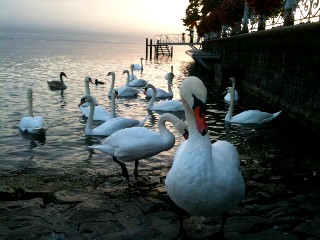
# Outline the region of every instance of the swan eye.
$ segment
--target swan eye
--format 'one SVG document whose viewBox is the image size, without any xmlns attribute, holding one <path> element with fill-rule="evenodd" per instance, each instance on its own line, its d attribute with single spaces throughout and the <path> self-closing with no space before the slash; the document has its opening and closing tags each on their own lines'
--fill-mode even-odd
<svg viewBox="0 0 320 240">
<path fill-rule="evenodd" d="M 206 105 L 193 94 L 194 101 L 193 110 L 194 110 L 198 107 L 200 107 L 201 111 L 199 111 L 200 115 L 202 114 L 206 114 Z"/>
</svg>

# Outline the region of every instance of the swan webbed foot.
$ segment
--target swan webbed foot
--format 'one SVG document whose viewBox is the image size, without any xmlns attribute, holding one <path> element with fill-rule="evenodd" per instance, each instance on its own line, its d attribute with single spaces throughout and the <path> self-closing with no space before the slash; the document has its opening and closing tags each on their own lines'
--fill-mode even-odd
<svg viewBox="0 0 320 240">
<path fill-rule="evenodd" d="M 120 165 L 120 166 L 122 170 L 122 176 L 126 178 L 128 182 L 130 187 L 131 187 L 131 185 L 127 169 L 125 163 L 122 163 L 124 162 L 118 160 L 117 158 L 113 156 L 113 160 Z"/>
<path fill-rule="evenodd" d="M 138 176 L 138 165 L 139 161 L 137 160 L 135 160 L 135 164 L 134 173 L 135 178 L 139 177 Z"/>
</svg>

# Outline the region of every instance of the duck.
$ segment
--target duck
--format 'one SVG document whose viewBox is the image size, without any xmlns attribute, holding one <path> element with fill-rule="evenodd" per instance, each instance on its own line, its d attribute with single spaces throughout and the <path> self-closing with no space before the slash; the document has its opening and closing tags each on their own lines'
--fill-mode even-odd
<svg viewBox="0 0 320 240">
<path fill-rule="evenodd" d="M 137 79 L 136 77 L 132 77 L 134 76 L 133 73 L 133 67 L 131 64 L 131 75 L 128 70 L 124 70 L 122 74 L 127 73 L 127 79 L 130 81 L 127 81 L 128 86 L 133 87 L 144 87 L 147 83 L 149 81 L 142 79 Z"/>
<path fill-rule="evenodd" d="M 19 123 L 19 129 L 23 132 L 25 132 L 33 134 L 43 134 L 46 132 L 47 128 L 46 122 L 42 116 L 34 116 L 33 113 L 33 92 L 32 88 L 28 88 L 27 90 L 28 108 L 28 115 L 22 118 Z"/>
<path fill-rule="evenodd" d="M 143 61 L 141 61 L 145 59 L 141 57 L 140 60 L 140 64 L 132 64 L 133 68 L 133 70 L 140 70 L 142 74 L 143 70 Z"/>
<path fill-rule="evenodd" d="M 236 90 L 233 91 L 235 92 L 234 99 L 235 104 L 238 103 L 239 99 L 239 95 L 236 89 L 235 89 L 236 81 L 234 77 L 233 77 L 231 78 L 230 79 L 231 84 L 232 82 L 232 87 Z M 230 96 L 231 94 L 230 93 L 226 93 L 226 95 L 224 97 L 224 101 L 229 104 L 230 104 L 231 96 Z"/>
<path fill-rule="evenodd" d="M 185 109 L 186 120 L 188 127 L 189 136 L 187 140 L 183 141 L 177 149 L 173 159 L 173 163 L 165 179 L 165 188 L 169 197 L 176 205 L 192 215 L 214 217 L 220 214 L 225 217 L 226 213 L 242 201 L 245 195 L 245 186 L 240 167 L 240 158 L 237 149 L 229 141 L 221 140 L 211 143 L 205 116 L 205 108 L 207 96 L 207 90 L 200 78 L 193 76 L 189 76 L 180 84 L 180 92 L 181 100 Z M 224 219 L 221 230 L 223 231 Z"/>
<path fill-rule="evenodd" d="M 101 85 L 99 84 L 103 85 L 105 83 L 101 81 L 100 81 L 97 79 L 96 78 L 94 82 L 96 86 L 97 85 Z"/>
<path fill-rule="evenodd" d="M 265 112 L 258 110 L 247 110 L 240 113 L 236 115 L 233 115 L 234 105 L 234 90 L 236 90 L 232 87 L 228 87 L 226 91 L 231 94 L 230 95 L 231 99 L 230 98 L 230 103 L 227 114 L 226 114 L 225 118 L 225 122 L 229 123 L 244 124 L 261 124 L 269 122 L 276 118 L 282 111 L 283 110 L 277 111 L 279 112 L 271 113 Z"/>
<path fill-rule="evenodd" d="M 166 72 L 165 78 L 167 81 L 168 92 L 160 88 L 156 88 L 157 92 L 156 98 L 171 98 L 173 97 L 173 93 L 171 87 L 171 83 L 173 78 L 175 77 L 173 73 L 171 72 L 167 73 Z M 153 93 L 153 92 L 152 88 L 149 88 L 145 93 L 146 97 L 152 97 Z"/>
<path fill-rule="evenodd" d="M 188 127 L 186 123 L 171 113 L 165 113 L 160 116 L 157 124 L 159 131 L 152 130 L 145 127 L 133 127 L 120 130 L 109 136 L 103 140 L 100 145 L 89 146 L 89 148 L 97 150 L 112 156 L 114 161 L 119 164 L 122 170 L 122 176 L 126 178 L 126 179 L 131 187 L 131 184 L 125 162 L 135 162 L 134 175 L 136 179 L 138 176 L 138 160 L 145 159 L 151 157 L 161 152 L 169 150 L 175 145 L 175 136 L 166 127 L 166 122 L 171 122 L 178 131 L 180 133 L 187 139 L 188 137 Z"/>
<path fill-rule="evenodd" d="M 152 97 L 149 101 L 147 107 L 148 110 L 157 111 L 176 112 L 183 112 L 184 110 L 184 108 L 182 102 L 177 100 L 171 100 L 161 101 L 154 105 L 154 102 L 156 98 L 157 94 L 157 89 L 151 84 L 147 84 L 145 87 L 144 92 L 145 92 L 150 88 L 152 89 L 153 93 Z"/>
<path fill-rule="evenodd" d="M 47 81 L 48 84 L 50 89 L 53 90 L 63 90 L 67 89 L 67 87 L 64 82 L 63 79 L 63 77 L 66 77 L 67 78 L 66 74 L 64 72 L 60 72 L 60 82 L 59 80 Z"/>
<path fill-rule="evenodd" d="M 90 110 L 85 129 L 85 135 L 90 136 L 108 136 L 120 130 L 121 129 L 123 129 L 131 127 L 142 127 L 145 123 L 147 119 L 147 117 L 140 121 L 138 120 L 128 118 L 120 117 L 116 117 L 115 110 L 115 98 L 119 96 L 118 95 L 116 88 L 113 92 L 111 99 L 112 104 L 111 106 L 111 110 L 112 118 L 109 119 L 102 124 L 94 128 L 92 128 L 93 123 L 93 119 L 95 108 L 95 107 L 92 96 L 87 96 L 81 99 L 80 103 L 79 105 L 83 104 L 87 101 L 90 105 Z"/>
<path fill-rule="evenodd" d="M 124 98 L 129 97 L 129 98 L 133 97 L 137 97 L 138 93 L 139 95 L 139 90 L 136 89 L 128 86 L 128 82 L 129 80 L 127 78 L 127 82 L 126 86 L 119 87 L 118 90 L 118 94 L 120 98 Z M 111 97 L 113 89 L 114 89 L 115 79 L 115 72 L 111 71 L 105 76 L 112 76 L 112 82 L 108 93 L 108 97 Z"/>
</svg>

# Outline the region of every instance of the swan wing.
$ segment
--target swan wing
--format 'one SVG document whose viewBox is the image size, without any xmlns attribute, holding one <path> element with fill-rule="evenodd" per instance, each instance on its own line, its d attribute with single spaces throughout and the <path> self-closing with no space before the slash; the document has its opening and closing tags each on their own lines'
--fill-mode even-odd
<svg viewBox="0 0 320 240">
<path fill-rule="evenodd" d="M 36 117 L 23 117 L 20 121 L 19 125 L 19 129 L 22 131 L 26 131 L 30 133 L 42 133 L 46 131 L 47 127 L 43 117 L 39 116 L 34 116 Z"/>
<path fill-rule="evenodd" d="M 232 117 L 231 121 L 229 122 L 240 123 L 263 123 L 268 122 L 275 118 L 277 115 L 276 116 L 272 114 L 267 112 L 263 112 L 259 110 L 248 110 L 243 112 L 242 112 Z M 278 114 L 280 114 L 279 111 Z"/>
<path fill-rule="evenodd" d="M 162 111 L 184 111 L 184 108 L 181 101 L 173 100 L 168 100 L 166 101 L 162 101 L 153 106 L 151 110 Z"/>
<path fill-rule="evenodd" d="M 139 92 L 139 90 L 126 86 L 122 86 L 124 87 L 120 87 L 118 90 L 118 93 L 120 97 L 128 97 L 137 96 Z"/>
</svg>

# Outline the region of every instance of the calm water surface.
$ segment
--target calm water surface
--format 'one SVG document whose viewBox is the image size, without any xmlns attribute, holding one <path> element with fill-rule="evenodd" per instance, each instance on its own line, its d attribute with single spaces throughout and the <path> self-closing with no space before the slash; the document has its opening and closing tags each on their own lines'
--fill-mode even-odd
<svg viewBox="0 0 320 240">
<path fill-rule="evenodd" d="M 145 41 L 137 42 L 124 41 L 88 40 L 81 38 L 72 38 L 65 40 L 50 36 L 13 36 L 2 35 L 0 39 L 1 54 L 0 65 L 1 136 L 0 145 L 1 152 L 0 169 L 0 176 L 8 176 L 23 173 L 50 175 L 76 174 L 104 169 L 108 171 L 108 165 L 118 167 L 110 157 L 100 152 L 88 149 L 87 145 L 98 144 L 102 138 L 84 136 L 85 120 L 77 106 L 81 97 L 84 93 L 84 78 L 88 76 L 104 81 L 104 85 L 90 85 L 91 94 L 96 97 L 100 105 L 110 109 L 109 100 L 107 96 L 112 77 L 105 77 L 110 70 L 116 73 L 116 87 L 123 86 L 126 81 L 126 74 L 122 75 L 123 70 L 128 69 L 131 63 L 140 63 L 140 58 L 145 56 Z M 190 74 L 199 75 L 205 82 L 208 89 L 208 113 L 207 117 L 212 141 L 223 139 L 231 141 L 237 148 L 241 156 L 241 167 L 247 170 L 247 180 L 266 167 L 271 171 L 270 178 L 306 175 L 319 170 L 319 139 L 311 140 L 314 133 L 300 126 L 284 113 L 272 123 L 257 127 L 229 126 L 225 125 L 224 119 L 228 106 L 224 103 L 221 89 L 213 81 L 214 75 L 197 68 L 191 58 L 184 53 L 187 48 L 174 46 L 174 58 L 162 57 L 157 61 L 144 61 L 144 73 L 136 72 L 137 76 L 147 80 L 156 86 L 166 89 L 165 73 L 173 66 L 175 77 L 173 83 L 174 99 L 179 99 L 178 88 L 182 80 Z M 146 111 L 147 100 L 142 93 L 136 99 L 116 99 L 116 111 L 119 116 L 141 119 L 149 115 L 145 126 L 156 130 L 159 114 Z M 18 126 L 20 119 L 27 114 L 27 101 L 26 94 L 28 86 L 33 88 L 34 109 L 35 115 L 43 115 L 48 126 L 45 137 L 39 139 L 20 133 Z M 169 128 L 174 132 L 177 140 L 174 148 L 149 159 L 141 161 L 139 168 L 166 171 L 170 168 L 175 150 L 183 138 L 169 124 Z M 259 109 L 264 111 L 275 112 L 280 109 L 269 108 L 248 96 L 241 96 L 246 100 L 234 109 L 236 113 L 249 109 Z M 47 81 L 58 80 L 61 70 L 69 77 L 64 80 L 69 89 L 62 91 L 53 91 L 48 88 Z"/>
</svg>

